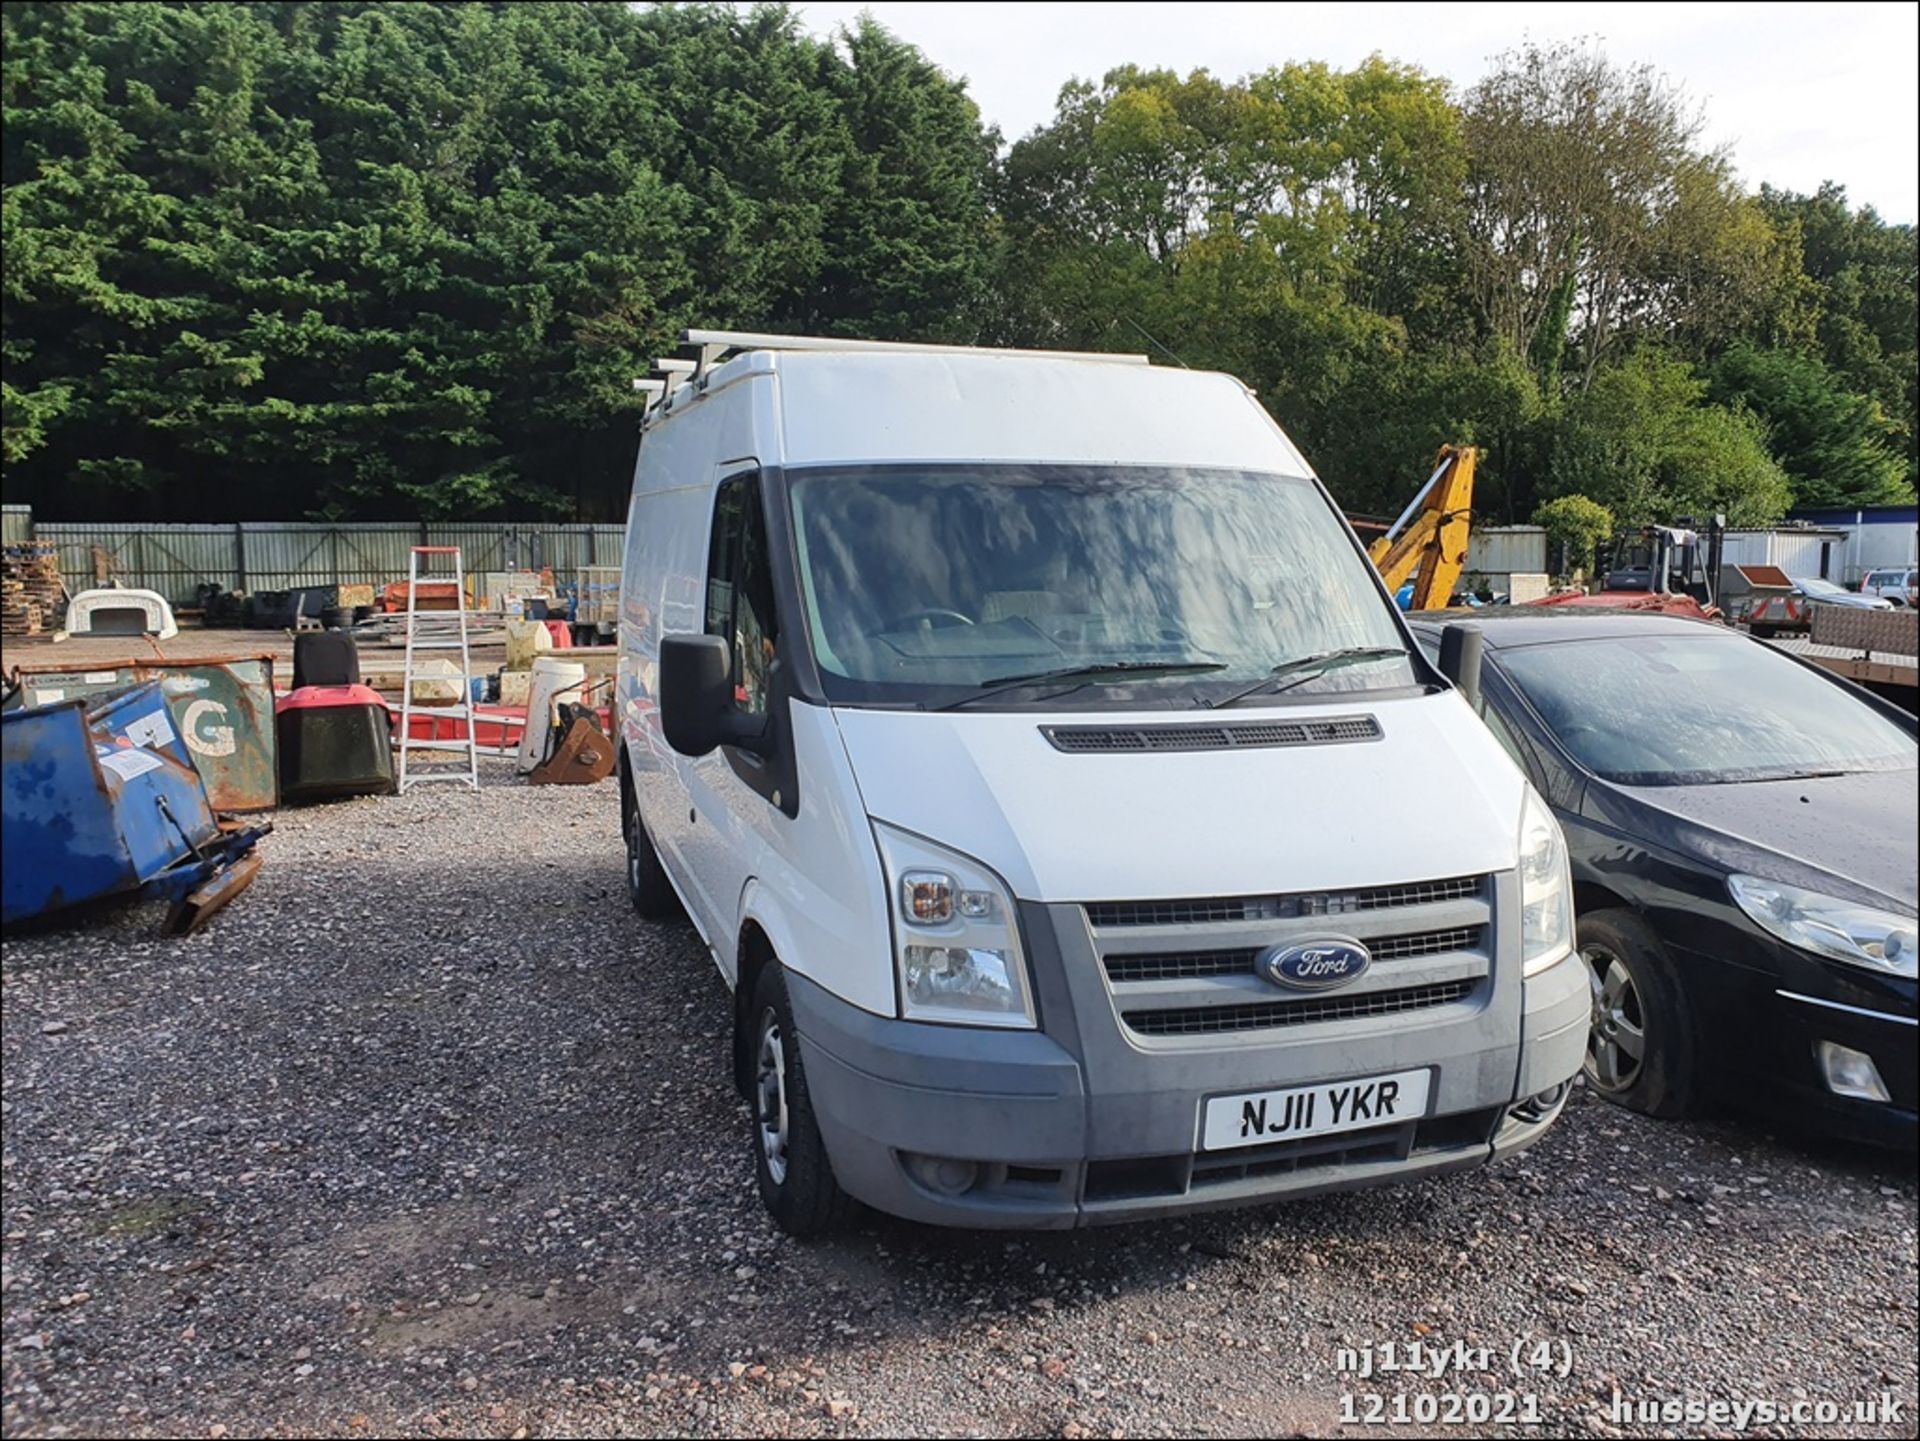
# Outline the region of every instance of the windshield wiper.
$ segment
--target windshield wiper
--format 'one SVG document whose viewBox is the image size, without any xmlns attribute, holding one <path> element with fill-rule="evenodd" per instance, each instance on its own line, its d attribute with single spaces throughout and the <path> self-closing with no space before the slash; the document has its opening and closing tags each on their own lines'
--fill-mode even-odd
<svg viewBox="0 0 1920 1441">
<path fill-rule="evenodd" d="M 1365 647 L 1351 647 L 1297 658 L 1279 663 L 1262 679 L 1225 697 L 1211 702 L 1213 708 L 1228 706 L 1273 687 L 1271 694 L 1278 694 L 1316 678 L 1327 670 L 1372 659 L 1407 656 L 1408 652 L 1398 647 L 1369 646 Z M 1275 681 L 1302 671 L 1309 672 L 1286 684 L 1275 687 Z"/>
<path fill-rule="evenodd" d="M 992 678 L 981 683 L 982 689 L 932 708 L 937 711 L 958 708 L 1009 690 L 1031 685 L 1059 682 L 1093 683 L 1108 678 L 1125 678 L 1138 675 L 1200 674 L 1226 669 L 1224 663 L 1187 661 L 1177 662 L 1118 661 L 1098 664 L 1062 667 L 1038 672 Z"/>
</svg>

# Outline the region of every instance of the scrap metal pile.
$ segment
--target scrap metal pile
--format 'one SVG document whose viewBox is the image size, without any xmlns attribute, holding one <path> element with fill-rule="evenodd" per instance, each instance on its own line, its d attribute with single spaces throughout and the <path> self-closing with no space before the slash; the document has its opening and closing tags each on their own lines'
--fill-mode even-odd
<svg viewBox="0 0 1920 1441">
<path fill-rule="evenodd" d="M 312 611 L 340 621 L 374 607 L 372 585 L 314 588 L 244 597 L 254 616 L 287 621 L 294 634 L 291 690 L 277 690 L 271 654 L 172 660 L 162 655 L 15 666 L 0 703 L 4 734 L 4 920 L 10 925 L 134 895 L 169 899 L 169 930 L 190 930 L 248 886 L 260 864 L 255 845 L 272 826 L 245 818 L 288 803 L 395 793 L 397 750 L 457 741 L 470 751 L 512 758 L 531 784 L 591 784 L 609 775 L 616 755 L 600 700 L 612 684 L 613 647 L 573 648 L 569 621 L 544 616 L 553 595 L 550 574 L 508 572 L 482 578 L 492 620 L 507 631 L 508 665 L 493 677 L 473 677 L 465 662 L 408 656 L 408 706 L 397 707 L 362 676 L 355 629 L 318 627 Z M 64 600 L 51 544 L 7 548 L 8 622 L 32 629 L 50 623 L 41 596 Z M 154 592 L 109 588 L 74 598 L 67 620 L 79 632 L 88 602 L 116 624 L 102 634 L 164 636 L 174 633 L 166 601 Z M 471 595 L 457 584 L 443 586 L 442 604 L 456 607 Z M 406 640 L 419 616 L 397 615 Z"/>
<path fill-rule="evenodd" d="M 170 900 L 166 929 L 175 934 L 193 930 L 250 884 L 260 864 L 253 848 L 270 827 L 218 816 L 157 678 L 97 695 L 78 695 L 0 713 L 0 756 L 4 761 L 0 811 L 4 849 L 0 917 L 8 926 L 109 898 L 139 895 Z"/>
</svg>

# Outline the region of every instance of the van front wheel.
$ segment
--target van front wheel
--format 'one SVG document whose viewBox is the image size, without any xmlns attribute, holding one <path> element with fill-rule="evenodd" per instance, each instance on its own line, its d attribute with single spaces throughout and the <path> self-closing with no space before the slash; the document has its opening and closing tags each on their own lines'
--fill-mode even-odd
<svg viewBox="0 0 1920 1441">
<path fill-rule="evenodd" d="M 751 1014 L 755 1018 L 752 1035 L 753 1081 L 748 1100 L 753 1113 L 752 1144 L 757 1183 L 764 1205 L 780 1228 L 797 1237 L 820 1236 L 840 1227 L 852 1214 L 854 1203 L 838 1186 L 812 1108 L 783 972 L 776 961 L 762 966 L 755 983 Z"/>
<path fill-rule="evenodd" d="M 648 919 L 664 919 L 675 915 L 680 910 L 678 898 L 664 870 L 639 813 L 638 805 L 629 798 L 625 818 L 626 876 L 630 902 L 636 913 Z"/>
</svg>

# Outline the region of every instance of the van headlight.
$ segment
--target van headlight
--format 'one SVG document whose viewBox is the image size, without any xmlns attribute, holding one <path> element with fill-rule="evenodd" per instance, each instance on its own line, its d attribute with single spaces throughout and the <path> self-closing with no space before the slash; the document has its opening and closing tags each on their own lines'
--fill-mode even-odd
<svg viewBox="0 0 1920 1441">
<path fill-rule="evenodd" d="M 1920 948 L 1916 941 L 1916 918 L 1749 875 L 1733 874 L 1728 881 L 1730 893 L 1743 912 L 1766 931 L 1796 947 L 1882 973 L 1914 980 Z"/>
<path fill-rule="evenodd" d="M 894 952 L 904 1019 L 917 1021 L 1033 1029 L 1036 1022 L 1013 899 L 1003 882 L 981 863 L 908 833 L 875 822 L 874 828 L 890 892 Z"/>
<path fill-rule="evenodd" d="M 1522 813 L 1519 841 L 1519 864 L 1523 941 L 1523 976 L 1531 976 L 1547 969 L 1571 951 L 1573 936 L 1570 872 L 1566 845 L 1560 825 L 1538 793 L 1529 784 Z"/>
</svg>

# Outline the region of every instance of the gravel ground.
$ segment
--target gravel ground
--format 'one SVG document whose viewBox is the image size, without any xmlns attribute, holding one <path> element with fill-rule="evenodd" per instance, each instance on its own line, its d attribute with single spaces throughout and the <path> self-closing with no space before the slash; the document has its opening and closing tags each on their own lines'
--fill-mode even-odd
<svg viewBox="0 0 1920 1441">
<path fill-rule="evenodd" d="M 528 789 L 494 773 L 479 797 L 432 789 L 281 814 L 258 883 L 198 937 L 161 939 L 156 907 L 123 910 L 62 932 L 8 938 L 4 953 L 4 1428 L 7 1434 L 1326 1435 L 1340 1431 L 1341 1399 L 1528 1391 L 1546 1434 L 1610 1434 L 1608 1398 L 1853 1401 L 1890 1392 L 1906 1409 L 1890 1426 L 1758 1427 L 1754 1434 L 1914 1434 L 1917 1205 L 1912 1162 L 1777 1140 L 1748 1123 L 1652 1124 L 1579 1096 L 1549 1138 L 1515 1163 L 1418 1185 L 1173 1223 L 1041 1237 L 932 1233 L 876 1217 L 832 1243 L 797 1244 L 772 1229 L 753 1194 L 744 1108 L 728 1086 L 723 984 L 687 928 L 640 923 L 624 903 L 613 787 Z M 1338 1348 L 1416 1340 L 1492 1348 L 1491 1369 L 1460 1377 L 1342 1376 Z M 1566 1374 L 1508 1371 L 1514 1341 L 1551 1342 Z M 1462 1428 L 1411 1424 L 1397 1434 L 1462 1434 Z"/>
</svg>

